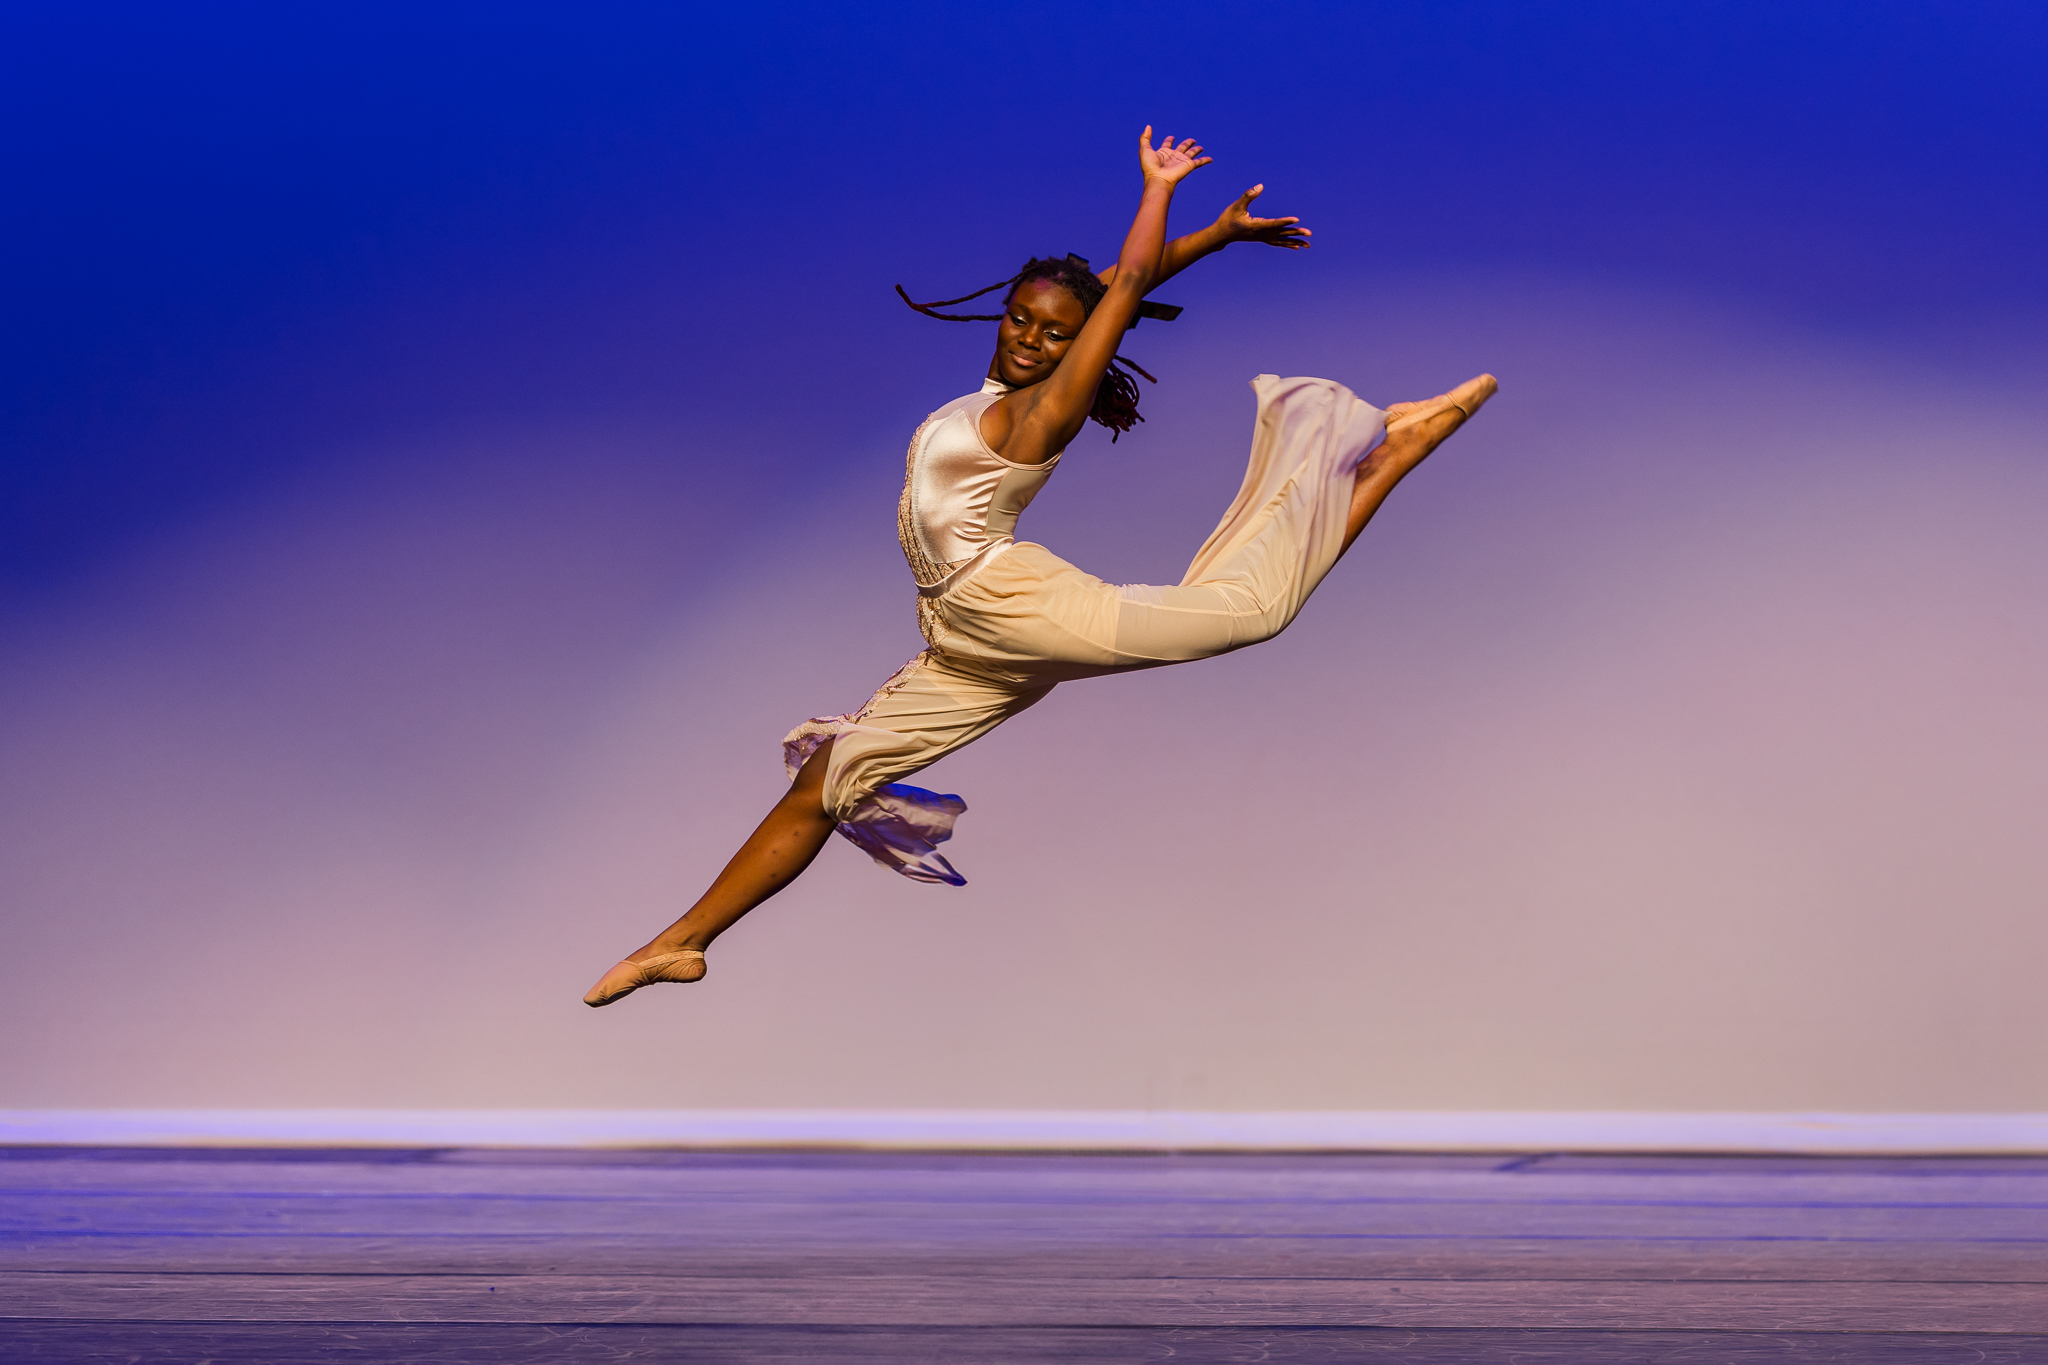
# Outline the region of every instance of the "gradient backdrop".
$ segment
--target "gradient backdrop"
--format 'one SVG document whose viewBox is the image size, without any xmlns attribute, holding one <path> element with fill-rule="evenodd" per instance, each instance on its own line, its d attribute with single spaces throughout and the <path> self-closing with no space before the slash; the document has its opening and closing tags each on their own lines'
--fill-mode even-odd
<svg viewBox="0 0 2048 1365">
<path fill-rule="evenodd" d="M 2034 3 L 1572 3 L 874 6 L 13 4 L 0 37 L 6 305 L 0 567 L 0 1106 L 987 1106 L 991 1107 L 2048 1110 L 2048 392 L 2047 10 Z M 893 297 L 963 294 L 1048 251 L 1112 258 L 1135 200 L 1137 131 L 1200 135 L 1218 160 L 1183 190 L 1175 227 L 1195 228 L 1253 180 L 1317 231 L 1309 254 L 1240 247 L 1163 289 L 1186 316 L 1137 330 L 1126 349 L 1161 377 L 1131 438 L 1082 437 L 1025 532 L 1112 581 L 1174 581 L 1237 484 L 1259 371 L 1327 375 L 1384 404 L 1493 369 L 1501 397 L 1406 487 L 1282 640 L 1213 663 L 1072 687 L 928 777 L 972 804 L 951 847 L 965 890 L 906 883 L 835 841 L 806 879 L 719 944 L 708 984 L 590 1013 L 580 992 L 689 900 L 781 789 L 778 737 L 802 717 L 851 708 L 920 645 L 892 522 L 905 441 L 924 412 L 978 384 L 991 330 L 926 321 Z"/>
</svg>

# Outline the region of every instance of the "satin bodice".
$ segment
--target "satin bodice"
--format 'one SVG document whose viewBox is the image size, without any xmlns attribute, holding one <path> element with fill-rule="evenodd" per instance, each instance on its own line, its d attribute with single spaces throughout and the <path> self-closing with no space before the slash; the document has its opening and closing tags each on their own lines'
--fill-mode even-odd
<svg viewBox="0 0 2048 1365">
<path fill-rule="evenodd" d="M 908 452 L 905 484 L 899 508 L 899 532 L 905 554 L 921 590 L 930 593 L 950 588 L 1012 543 L 1019 515 L 1030 503 L 1058 463 L 1059 455 L 1038 466 L 1007 461 L 991 449 L 979 431 L 981 415 L 1010 388 L 989 378 L 978 392 L 952 401 L 931 414 L 919 428 Z"/>
</svg>

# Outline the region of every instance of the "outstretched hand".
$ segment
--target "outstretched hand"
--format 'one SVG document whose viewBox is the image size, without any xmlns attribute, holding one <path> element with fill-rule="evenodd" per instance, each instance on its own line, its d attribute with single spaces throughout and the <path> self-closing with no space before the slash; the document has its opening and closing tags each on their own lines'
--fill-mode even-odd
<svg viewBox="0 0 2048 1365">
<path fill-rule="evenodd" d="M 1252 202 L 1265 191 L 1261 183 L 1250 188 L 1220 214 L 1216 224 L 1228 242 L 1249 241 L 1290 249 L 1302 249 L 1310 246 L 1311 230 L 1301 226 L 1299 217 L 1263 218 L 1252 216 L 1249 210 Z"/>
<path fill-rule="evenodd" d="M 1184 139 L 1177 146 L 1168 134 L 1156 149 L 1151 145 L 1152 127 L 1147 125 L 1140 139 L 1140 161 L 1145 179 L 1173 186 L 1194 170 L 1211 162 L 1212 158 L 1202 155 L 1202 148 L 1191 139 Z"/>
</svg>

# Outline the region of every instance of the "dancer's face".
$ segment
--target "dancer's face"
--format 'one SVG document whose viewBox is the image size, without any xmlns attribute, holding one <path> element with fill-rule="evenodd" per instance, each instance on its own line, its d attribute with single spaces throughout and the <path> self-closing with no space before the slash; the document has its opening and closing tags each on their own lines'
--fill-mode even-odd
<svg viewBox="0 0 2048 1365">
<path fill-rule="evenodd" d="M 1041 279 L 1021 285 L 1012 296 L 999 327 L 993 376 L 1015 388 L 1039 383 L 1055 369 L 1087 319 L 1080 301 L 1066 289 Z"/>
</svg>

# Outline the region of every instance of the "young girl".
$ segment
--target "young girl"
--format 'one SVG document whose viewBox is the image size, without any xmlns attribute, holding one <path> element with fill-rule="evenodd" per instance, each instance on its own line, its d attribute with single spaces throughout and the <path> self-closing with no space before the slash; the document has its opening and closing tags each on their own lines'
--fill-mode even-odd
<svg viewBox="0 0 2048 1365">
<path fill-rule="evenodd" d="M 1192 140 L 1152 145 L 1149 126 L 1141 137 L 1142 200 L 1115 267 L 1094 276 L 1077 260 L 1034 260 L 1011 282 L 988 375 L 980 390 L 932 412 L 911 439 L 898 531 L 918 588 L 918 619 L 928 645 L 855 713 L 806 721 L 783 741 L 792 787 L 683 917 L 603 975 L 584 1000 L 604 1006 L 647 984 L 700 980 L 711 941 L 807 868 L 835 828 L 885 865 L 919 881 L 965 882 L 937 850 L 965 803 L 898 782 L 981 736 L 1064 681 L 1209 657 L 1267 640 L 1286 627 L 1394 486 L 1496 391 L 1496 380 L 1484 374 L 1435 399 L 1377 410 L 1330 380 L 1257 377 L 1258 418 L 1244 486 L 1178 586 L 1111 586 L 1013 534 L 1017 520 L 1090 416 L 1121 433 L 1137 421 L 1135 384 L 1116 366 L 1116 350 L 1152 287 L 1199 257 L 1240 239 L 1298 248 L 1308 242 L 1296 219 L 1252 219 L 1253 187 L 1205 231 L 1167 243 L 1166 216 L 1177 183 L 1210 160 Z"/>
</svg>

